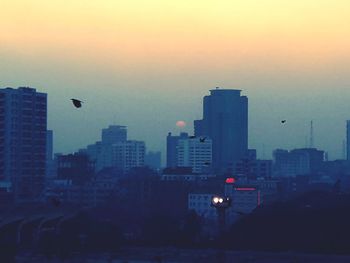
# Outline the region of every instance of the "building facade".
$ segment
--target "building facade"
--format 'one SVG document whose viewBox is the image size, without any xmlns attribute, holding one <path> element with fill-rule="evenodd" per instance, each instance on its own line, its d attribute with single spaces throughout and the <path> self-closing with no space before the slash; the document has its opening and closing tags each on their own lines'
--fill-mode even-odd
<svg viewBox="0 0 350 263">
<path fill-rule="evenodd" d="M 34 88 L 21 87 L 17 89 L 9 88 L 0 89 L 0 181 L 11 183 L 15 202 L 34 201 L 38 199 L 43 190 L 46 171 L 46 155 L 47 127 L 47 94 L 38 92 Z"/>
<path fill-rule="evenodd" d="M 119 142 L 112 145 L 112 166 L 120 169 L 125 172 L 129 171 L 132 168 L 139 167 L 143 167 L 145 164 L 145 153 L 146 149 L 144 141 L 136 141 L 130 140 L 125 142 Z"/>
<path fill-rule="evenodd" d="M 295 149 L 290 151 L 278 149 L 273 152 L 274 162 L 274 176 L 287 176 L 306 175 L 318 173 L 322 169 L 324 158 L 324 151 L 321 151 L 314 148 L 304 148 L 300 149 Z"/>
<path fill-rule="evenodd" d="M 248 100 L 246 96 L 241 96 L 241 90 L 225 89 L 221 89 L 217 88 L 210 91 L 210 95 L 204 97 L 203 104 L 203 120 L 195 120 L 195 136 L 207 136 L 212 139 L 213 165 L 214 170 L 220 173 L 226 172 L 228 168 L 233 166 L 234 163 L 246 156 L 248 148 Z"/>
<path fill-rule="evenodd" d="M 189 137 L 188 134 L 189 133 L 181 133 L 179 134 L 181 135 L 177 136 L 172 135 L 169 131 L 167 138 L 167 152 L 166 167 L 173 168 L 177 167 L 178 166 L 177 161 L 177 148 L 178 140 L 182 139 L 186 139 Z"/>
<path fill-rule="evenodd" d="M 212 141 L 210 138 L 192 137 L 180 139 L 177 142 L 177 167 L 191 167 L 193 173 L 197 174 L 201 173 L 206 172 L 211 165 L 212 161 Z"/>
</svg>

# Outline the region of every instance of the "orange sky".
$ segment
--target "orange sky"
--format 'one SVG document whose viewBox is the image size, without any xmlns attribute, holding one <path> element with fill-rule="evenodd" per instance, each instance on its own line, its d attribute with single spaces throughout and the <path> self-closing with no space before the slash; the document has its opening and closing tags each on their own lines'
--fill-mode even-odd
<svg viewBox="0 0 350 263">
<path fill-rule="evenodd" d="M 198 1 L 130 0 L 126 1 L 116 0 L 73 0 L 69 1 L 53 0 L 6 0 L 1 5 L 0 14 L 2 22 L 0 26 L 0 47 L 5 47 L 21 54 L 59 57 L 63 56 L 89 60 L 112 63 L 113 59 L 141 67 L 151 63 L 159 66 L 171 63 L 180 63 L 186 66 L 198 66 L 198 62 L 219 63 L 228 59 L 234 65 L 263 61 L 266 68 L 266 62 L 294 65 L 298 67 L 309 66 L 317 67 L 320 63 L 341 63 L 350 59 L 350 0 L 244 0 Z"/>
</svg>

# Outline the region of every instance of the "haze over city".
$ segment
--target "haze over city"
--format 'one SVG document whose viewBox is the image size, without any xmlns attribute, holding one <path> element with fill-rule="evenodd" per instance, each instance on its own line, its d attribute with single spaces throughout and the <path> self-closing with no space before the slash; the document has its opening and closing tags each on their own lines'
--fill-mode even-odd
<svg viewBox="0 0 350 263">
<path fill-rule="evenodd" d="M 346 1 L 222 1 L 218 3 L 211 1 L 126 1 L 69 1 L 5 1 L 1 7 L 2 24 L 0 28 L 0 87 L 30 86 L 48 94 L 48 128 L 55 130 L 54 151 L 68 153 L 99 139 L 100 130 L 112 123 L 128 126 L 129 137 L 146 141 L 148 150 L 162 150 L 164 159 L 166 133 L 170 131 L 177 133 L 183 130 L 192 133 L 194 120 L 202 117 L 202 98 L 214 87 L 241 89 L 243 94 L 249 97 L 249 148 L 257 148 L 259 157 L 271 158 L 272 149 L 303 147 L 308 139 L 310 119 L 314 121 L 315 146 L 329 152 L 330 159 L 342 158 L 342 142 L 345 138 L 345 120 L 349 118 L 350 47 L 350 3 Z M 72 111 L 69 99 L 76 96 L 86 102 L 80 111 Z M 181 130 L 174 125 L 179 120 L 184 120 L 188 125 Z M 280 119 L 288 119 L 287 125 L 281 126 Z"/>
</svg>

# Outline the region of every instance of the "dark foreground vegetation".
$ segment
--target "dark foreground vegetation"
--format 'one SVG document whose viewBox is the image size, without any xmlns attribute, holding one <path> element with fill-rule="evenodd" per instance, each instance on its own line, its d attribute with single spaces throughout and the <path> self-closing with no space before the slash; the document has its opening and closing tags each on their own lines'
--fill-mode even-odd
<svg viewBox="0 0 350 263">
<path fill-rule="evenodd" d="M 213 238 L 203 235 L 203 221 L 196 213 L 190 212 L 183 216 L 177 217 L 163 213 L 156 213 L 145 215 L 136 213 L 132 209 L 129 215 L 123 208 L 110 205 L 98 208 L 82 210 L 71 217 L 49 220 L 40 226 L 40 233 L 35 220 L 30 224 L 25 225 L 21 232 L 21 238 L 19 243 L 16 230 L 21 221 L 15 221 L 1 228 L 0 235 L 0 242 L 1 262 L 14 262 L 15 255 L 25 252 L 35 255 L 42 255 L 48 258 L 56 258 L 65 259 L 70 258 L 77 253 L 115 253 L 127 247 L 166 247 L 194 249 L 215 249 L 261 251 L 275 252 L 290 251 L 301 253 L 328 254 L 350 254 L 350 195 L 338 194 L 326 192 L 311 192 L 289 201 L 279 202 L 267 207 L 261 207 L 251 214 L 244 216 L 227 230 L 223 236 Z"/>
</svg>

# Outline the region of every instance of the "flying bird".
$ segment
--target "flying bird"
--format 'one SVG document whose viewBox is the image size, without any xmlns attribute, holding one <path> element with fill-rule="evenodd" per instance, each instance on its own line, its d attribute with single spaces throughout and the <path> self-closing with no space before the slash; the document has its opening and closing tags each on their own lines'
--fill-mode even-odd
<svg viewBox="0 0 350 263">
<path fill-rule="evenodd" d="M 281 122 L 282 124 L 286 123 L 286 120 L 282 120 Z"/>
<path fill-rule="evenodd" d="M 71 99 L 73 104 L 76 108 L 81 108 L 83 102 L 77 99 Z"/>
<path fill-rule="evenodd" d="M 206 137 L 202 137 L 199 139 L 201 143 L 204 143 L 206 139 Z"/>
</svg>

